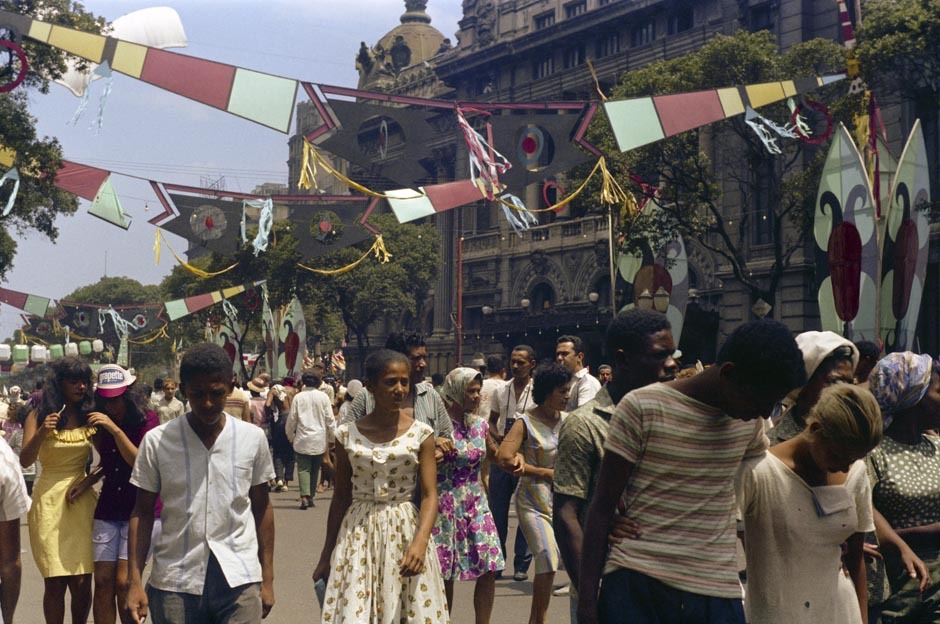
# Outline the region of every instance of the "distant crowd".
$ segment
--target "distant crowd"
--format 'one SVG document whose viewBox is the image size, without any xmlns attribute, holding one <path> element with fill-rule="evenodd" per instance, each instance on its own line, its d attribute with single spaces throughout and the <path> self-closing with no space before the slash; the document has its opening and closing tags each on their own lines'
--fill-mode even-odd
<svg viewBox="0 0 940 624">
<path fill-rule="evenodd" d="M 68 592 L 72 622 L 127 623 L 260 622 L 274 607 L 274 515 L 269 493 L 291 490 L 296 467 L 299 509 L 313 507 L 316 492 L 332 491 L 324 546 L 312 574 L 322 622 L 449 622 L 456 581 L 474 581 L 474 621 L 492 621 L 498 581 L 531 582 L 530 624 L 545 623 L 552 595 L 568 595 L 571 623 L 940 623 L 940 365 L 925 353 L 882 353 L 875 343 L 854 343 L 832 332 L 792 333 L 771 319 L 744 323 L 727 337 L 713 364 L 682 367 L 668 319 L 655 311 L 631 310 L 614 317 L 606 331 L 606 362 L 591 373 L 580 336 L 561 335 L 548 359 L 524 343 L 426 382 L 427 349 L 421 336 L 395 334 L 365 361 L 363 379 L 340 383 L 319 366 L 304 370 L 299 379 L 258 376 L 237 389 L 226 351 L 209 344 L 194 346 L 181 359 L 178 381 L 165 378 L 146 388 L 129 369 L 107 364 L 95 373 L 77 357 L 52 362 L 43 386 L 27 398 L 13 387 L 0 452 L 0 612 L 13 623 L 20 583 L 19 518 L 27 516 L 32 554 L 45 582 L 43 612 L 48 623 L 64 623 Z M 508 533 L 511 505 L 519 520 L 515 536 Z M 556 572 L 564 569 L 571 583 L 554 585 Z"/>
</svg>

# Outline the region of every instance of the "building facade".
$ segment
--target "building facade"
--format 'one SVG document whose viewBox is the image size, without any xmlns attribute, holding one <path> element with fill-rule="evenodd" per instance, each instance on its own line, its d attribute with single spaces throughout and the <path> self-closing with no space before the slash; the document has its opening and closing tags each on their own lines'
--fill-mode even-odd
<svg viewBox="0 0 940 624">
<path fill-rule="evenodd" d="M 661 59 L 672 59 L 699 48 L 717 33 L 731 34 L 741 29 L 772 31 L 781 50 L 816 37 L 839 41 L 838 11 L 833 0 L 463 0 L 456 45 L 432 34 L 424 0 L 408 0 L 402 22 L 371 49 L 363 43 L 358 59 L 362 88 L 460 100 L 502 102 L 596 99 L 595 83 L 586 65 L 590 60 L 601 88 L 608 91 L 623 73 Z M 474 353 L 505 353 L 513 344 L 531 344 L 544 356 L 553 355 L 556 336 L 567 333 L 580 334 L 588 344 L 588 365 L 601 364 L 603 327 L 613 312 L 625 303 L 620 282 L 611 291 L 608 220 L 602 215 L 556 214 L 521 234 L 513 232 L 498 206 L 482 202 L 434 216 L 441 234 L 443 269 L 432 297 L 417 317 L 404 322 L 429 337 L 429 372 L 446 372 L 461 360 L 467 363 Z M 723 337 L 740 323 L 754 317 L 752 296 L 735 279 L 729 266 L 695 240 L 685 240 L 689 258 L 691 296 L 680 346 L 689 358 L 710 361 Z M 795 255 L 777 291 L 769 314 L 797 331 L 819 328 L 813 253 L 808 241 L 805 249 Z M 940 278 L 938 245 L 933 245 L 921 315 L 921 349 L 936 354 L 940 346 Z M 898 154 L 917 111 L 900 104 L 884 110 L 892 149 Z M 437 180 L 447 182 L 466 169 L 466 152 L 454 143 L 438 145 L 440 164 Z M 755 273 L 770 265 L 769 251 L 756 230 L 743 242 Z M 526 206 L 543 205 L 552 199 L 539 182 L 525 187 Z M 937 171 L 938 138 L 935 114 L 933 123 L 924 125 L 932 156 L 932 171 Z M 389 51 L 396 41 L 410 47 L 410 65 L 396 62 Z M 390 319 L 376 334 L 400 328 L 403 319 Z M 455 325 L 457 306 L 462 306 L 462 326 Z M 292 162 L 299 163 L 296 147 L 292 138 Z M 412 32 L 417 23 L 421 41 Z M 738 201 L 731 193 L 726 202 Z"/>
</svg>

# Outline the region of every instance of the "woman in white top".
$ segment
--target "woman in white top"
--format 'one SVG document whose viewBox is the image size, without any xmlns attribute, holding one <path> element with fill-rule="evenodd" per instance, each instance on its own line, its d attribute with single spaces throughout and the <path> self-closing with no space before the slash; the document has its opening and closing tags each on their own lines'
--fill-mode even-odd
<svg viewBox="0 0 940 624">
<path fill-rule="evenodd" d="M 738 503 L 744 516 L 747 569 L 746 613 L 750 624 L 819 623 L 860 624 L 867 619 L 867 589 L 863 550 L 864 534 L 874 529 L 870 486 L 863 457 L 883 439 L 879 405 L 868 391 L 847 383 L 828 387 L 808 416 L 804 430 L 798 436 L 774 446 L 761 458 L 743 466 L 736 486 Z M 844 562 L 850 576 L 843 574 L 842 544 L 848 543 Z"/>
</svg>

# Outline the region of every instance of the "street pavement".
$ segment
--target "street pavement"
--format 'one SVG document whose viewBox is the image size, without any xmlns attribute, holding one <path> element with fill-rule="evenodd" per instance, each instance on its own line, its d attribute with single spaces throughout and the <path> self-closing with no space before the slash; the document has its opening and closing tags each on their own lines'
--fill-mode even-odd
<svg viewBox="0 0 940 624">
<path fill-rule="evenodd" d="M 320 613 L 313 589 L 311 575 L 322 548 L 331 493 L 317 494 L 315 507 L 300 511 L 296 487 L 292 484 L 291 491 L 284 493 L 272 493 L 276 526 L 275 559 L 275 583 L 276 603 L 272 612 L 265 622 L 272 624 L 320 623 Z M 21 594 L 14 624 L 44 624 L 42 609 L 43 582 L 30 553 L 27 527 L 24 518 L 21 529 L 23 573 Z M 510 575 L 497 582 L 494 610 L 491 620 L 493 624 L 516 624 L 527 621 L 531 602 L 532 569 L 526 582 L 513 582 Z M 473 582 L 456 582 L 452 623 L 457 624 L 473 624 Z M 569 601 L 567 596 L 553 596 L 547 619 L 550 624 L 568 623 Z M 555 585 L 568 581 L 567 577 L 563 571 L 556 574 Z M 510 517 L 509 537 L 515 536 L 516 518 Z M 507 546 L 511 557 L 512 543 Z"/>
</svg>

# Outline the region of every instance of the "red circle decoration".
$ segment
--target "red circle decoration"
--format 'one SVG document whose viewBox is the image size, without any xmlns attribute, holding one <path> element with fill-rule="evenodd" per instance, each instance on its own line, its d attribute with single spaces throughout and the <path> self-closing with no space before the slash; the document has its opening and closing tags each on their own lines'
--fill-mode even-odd
<svg viewBox="0 0 940 624">
<path fill-rule="evenodd" d="M 7 48 L 12 56 L 14 56 L 20 61 L 20 69 L 9 83 L 0 85 L 0 92 L 9 92 L 21 84 L 25 78 L 28 70 L 28 63 L 27 58 L 22 48 L 14 42 L 4 39 L 0 39 L 0 48 Z"/>
<path fill-rule="evenodd" d="M 795 131 L 803 141 L 809 144 L 816 145 L 823 143 L 830 137 L 833 129 L 833 119 L 827 107 L 821 103 L 808 100 L 799 104 L 795 107 L 791 117 L 791 122 Z M 826 120 L 826 130 L 818 136 L 807 136 L 802 133 L 796 122 L 799 115 L 804 107 L 811 109 L 823 115 Z"/>
<path fill-rule="evenodd" d="M 555 180 L 547 180 L 543 183 L 542 194 L 546 207 L 551 206 L 564 198 L 565 192 L 563 188 Z M 555 202 L 552 202 L 548 196 L 548 191 L 553 188 L 556 190 L 556 197 Z"/>
<path fill-rule="evenodd" d="M 147 317 L 143 314 L 137 314 L 132 318 L 132 323 L 136 328 L 141 329 L 147 327 Z"/>
<path fill-rule="evenodd" d="M 538 146 L 538 142 L 534 137 L 530 136 L 526 136 L 523 140 L 521 146 L 522 151 L 527 155 L 531 155 L 536 152 Z"/>
</svg>

